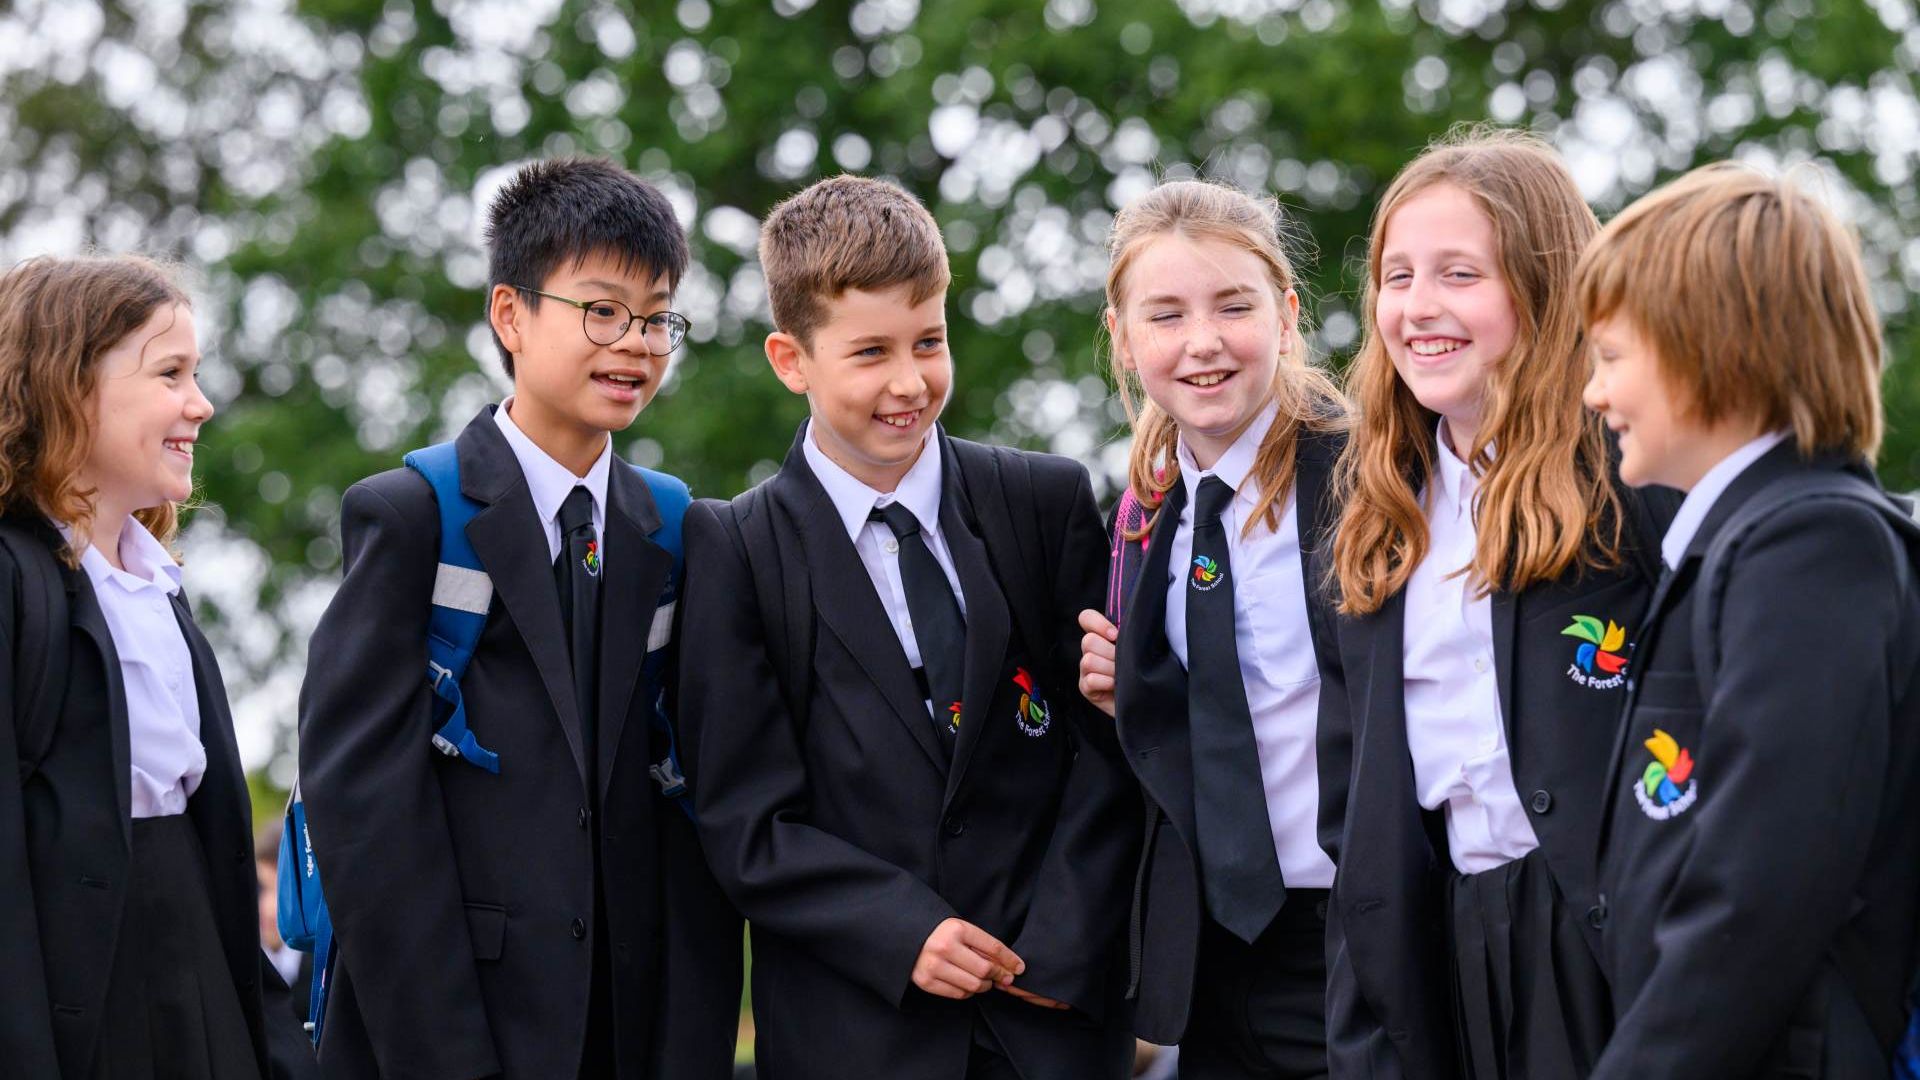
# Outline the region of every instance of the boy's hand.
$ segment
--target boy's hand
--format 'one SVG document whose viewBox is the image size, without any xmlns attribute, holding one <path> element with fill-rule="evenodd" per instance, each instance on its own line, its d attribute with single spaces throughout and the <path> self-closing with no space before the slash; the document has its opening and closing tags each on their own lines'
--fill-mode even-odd
<svg viewBox="0 0 1920 1080">
<path fill-rule="evenodd" d="M 1044 1008 L 1056 1010 L 1066 1010 L 1071 1007 L 1066 1003 L 1035 994 L 1008 983 L 997 984 L 996 988 L 1028 1003 Z"/>
<path fill-rule="evenodd" d="M 950 999 L 962 1000 L 989 989 L 997 983 L 1006 984 L 1025 970 L 1024 962 L 1005 945 L 982 929 L 957 917 L 950 917 L 941 922 L 928 937 L 913 968 L 912 983 L 929 994 Z"/>
<path fill-rule="evenodd" d="M 1117 627 L 1100 612 L 1087 608 L 1080 613 L 1078 621 L 1085 634 L 1082 640 L 1082 655 L 1080 665 L 1079 690 L 1088 701 L 1111 717 L 1115 714 L 1114 698 Z"/>
</svg>

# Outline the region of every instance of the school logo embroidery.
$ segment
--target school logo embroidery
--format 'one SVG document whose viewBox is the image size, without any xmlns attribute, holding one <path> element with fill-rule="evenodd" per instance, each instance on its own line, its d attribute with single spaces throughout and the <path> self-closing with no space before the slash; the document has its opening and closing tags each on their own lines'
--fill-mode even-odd
<svg viewBox="0 0 1920 1080">
<path fill-rule="evenodd" d="M 1021 690 L 1015 718 L 1020 730 L 1028 736 L 1037 737 L 1045 735 L 1051 724 L 1051 709 L 1034 685 L 1032 677 L 1026 668 L 1017 668 L 1012 680 Z"/>
<path fill-rule="evenodd" d="M 1657 821 L 1670 820 L 1692 807 L 1698 798 L 1698 781 L 1693 775 L 1695 764 L 1688 750 L 1680 746 L 1670 734 L 1656 727 L 1652 737 L 1643 742 L 1656 759 L 1647 765 L 1642 775 L 1633 782 L 1633 788 L 1641 809 L 1650 818 Z"/>
<path fill-rule="evenodd" d="M 1209 556 L 1201 555 L 1194 558 L 1192 576 L 1193 586 L 1196 591 L 1210 591 L 1220 584 L 1224 575 L 1217 562 Z"/>
<path fill-rule="evenodd" d="M 601 561 L 598 551 L 598 541 L 588 541 L 582 563 L 589 576 L 597 577 L 601 568 Z"/>
<path fill-rule="evenodd" d="M 1603 624 L 1600 619 L 1587 615 L 1574 615 L 1572 625 L 1560 631 L 1562 635 L 1578 638 L 1582 643 L 1577 647 L 1574 661 L 1567 670 L 1568 677 L 1578 685 L 1597 690 L 1609 690 L 1623 686 L 1628 659 L 1623 652 L 1626 645 L 1624 629 L 1609 619 Z"/>
<path fill-rule="evenodd" d="M 956 700 L 951 702 L 947 709 L 949 716 L 948 720 L 950 733 L 957 733 L 960 727 L 962 708 L 962 701 Z"/>
</svg>

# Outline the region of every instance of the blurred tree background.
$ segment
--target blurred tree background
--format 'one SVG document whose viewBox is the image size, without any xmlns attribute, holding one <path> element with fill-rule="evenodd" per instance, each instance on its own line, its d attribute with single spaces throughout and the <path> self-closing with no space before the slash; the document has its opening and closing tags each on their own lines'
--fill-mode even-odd
<svg viewBox="0 0 1920 1080">
<path fill-rule="evenodd" d="M 1912 308 L 1920 273 L 1914 169 L 1920 164 L 1919 35 L 1912 0 L 549 0 L 16 0 L 0 9 L 0 261 L 91 247 L 175 254 L 199 271 L 207 390 L 221 408 L 198 454 L 205 501 L 186 537 L 189 585 L 219 645 L 249 761 L 269 786 L 290 783 L 293 710 L 309 633 L 338 576 L 337 498 L 353 479 L 396 464 L 405 449 L 450 435 L 505 388 L 483 321 L 478 210 L 511 166 L 537 156 L 584 152 L 615 157 L 667 189 L 694 241 L 696 264 L 677 303 L 696 327 L 659 399 L 617 443 L 628 456 L 684 475 L 701 495 L 729 495 L 774 468 L 804 407 L 767 376 L 758 342 L 769 326 L 753 247 L 759 214 L 814 177 L 843 170 L 891 176 L 926 200 L 944 227 L 955 265 L 949 311 L 960 386 L 946 418 L 953 431 L 1072 453 L 1109 478 L 1125 458 L 1096 328 L 1111 212 L 1162 176 L 1207 174 L 1278 195 L 1290 213 L 1320 348 L 1337 365 L 1358 338 L 1356 268 L 1372 204 L 1397 167 L 1451 123 L 1487 119 L 1533 127 L 1558 143 L 1602 217 L 1663 179 L 1698 162 L 1732 156 L 1809 170 L 1865 236 L 1895 360 L 1886 383 L 1893 428 L 1881 465 L 1893 485 L 1920 483 L 1920 361 Z"/>
</svg>

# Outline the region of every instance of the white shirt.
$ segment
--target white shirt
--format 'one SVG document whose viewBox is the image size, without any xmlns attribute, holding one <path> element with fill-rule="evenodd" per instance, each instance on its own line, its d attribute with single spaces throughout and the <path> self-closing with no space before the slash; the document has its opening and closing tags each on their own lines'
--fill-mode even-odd
<svg viewBox="0 0 1920 1080">
<path fill-rule="evenodd" d="M 938 445 L 930 432 L 915 462 L 890 494 L 876 491 L 835 463 L 817 444 L 813 424 L 809 421 L 802 452 L 844 524 L 912 668 L 924 666 L 913 630 L 899 564 L 899 542 L 884 522 L 870 520 L 871 510 L 898 502 L 914 515 L 932 553 L 945 574 L 963 616 L 966 602 L 948 546 L 941 532 L 939 514 L 942 492 L 942 463 Z"/>
<path fill-rule="evenodd" d="M 1438 431 L 1437 480 L 1425 493 L 1431 547 L 1405 586 L 1403 644 L 1404 708 L 1418 801 L 1428 810 L 1444 807 L 1450 857 L 1460 873 L 1477 873 L 1516 860 L 1539 846 L 1513 778 L 1501 712 L 1492 636 L 1490 595 L 1477 595 L 1467 573 L 1477 546 L 1474 506 L 1477 479 L 1453 451 L 1443 420 Z"/>
<path fill-rule="evenodd" d="M 116 569 L 96 547 L 89 545 L 81 556 L 81 566 L 93 586 L 117 653 L 127 707 L 131 777 L 131 817 L 138 819 L 183 814 L 206 769 L 206 753 L 200 737 L 201 720 L 191 656 L 171 599 L 180 589 L 181 572 L 167 551 L 138 521 L 129 516 L 122 525 L 118 552 L 124 569 Z"/>
<path fill-rule="evenodd" d="M 269 960 L 283 981 L 290 988 L 298 977 L 302 953 L 283 945 L 278 948 L 264 948 Z"/>
<path fill-rule="evenodd" d="M 1686 495 L 1662 540 L 1662 558 L 1669 569 L 1677 568 L 1687 549 L 1713 506 L 1731 483 L 1757 460 L 1790 436 L 1791 432 L 1783 430 L 1759 436 L 1738 448 L 1707 471 Z"/>
<path fill-rule="evenodd" d="M 1251 474 L 1255 456 L 1278 411 L 1271 404 L 1209 470 L 1200 470 L 1185 439 L 1179 441 L 1176 453 L 1187 498 L 1170 544 L 1166 631 L 1171 649 L 1183 666 L 1189 666 L 1186 624 L 1187 569 L 1192 559 L 1195 491 L 1205 475 L 1217 476 L 1236 492 L 1221 517 L 1233 580 L 1235 641 L 1257 749 L 1274 848 L 1285 884 L 1296 888 L 1329 888 L 1336 869 L 1317 841 L 1318 777 L 1316 749 L 1319 681 L 1306 607 L 1296 498 L 1291 490 L 1285 499 L 1277 529 L 1259 521 L 1248 536 L 1242 533 L 1258 502 L 1260 483 Z"/>
<path fill-rule="evenodd" d="M 576 486 L 585 486 L 592 498 L 593 527 L 602 562 L 606 557 L 604 534 L 606 495 L 612 457 L 612 441 L 610 435 L 601 453 L 584 477 L 578 477 L 535 444 L 512 420 L 508 411 L 513 398 L 509 397 L 495 410 L 494 418 L 512 450 L 527 481 L 534 506 L 542 524 L 549 548 L 549 561 L 558 557 L 562 538 L 557 516 L 566 498 Z"/>
</svg>

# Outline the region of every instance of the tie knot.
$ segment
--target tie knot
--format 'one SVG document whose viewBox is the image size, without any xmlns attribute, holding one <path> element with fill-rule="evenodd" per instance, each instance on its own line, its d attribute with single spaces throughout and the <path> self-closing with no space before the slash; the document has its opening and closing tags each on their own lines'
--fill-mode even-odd
<svg viewBox="0 0 1920 1080">
<path fill-rule="evenodd" d="M 562 535 L 569 535 L 583 529 L 591 529 L 593 518 L 593 500 L 591 494 L 585 486 L 576 485 L 570 491 L 561 505 L 558 516 L 558 522 Z"/>
<path fill-rule="evenodd" d="M 1232 500 L 1235 490 L 1217 476 L 1209 475 L 1202 478 L 1198 486 L 1195 501 L 1195 528 L 1215 524 Z"/>
<path fill-rule="evenodd" d="M 920 523 L 913 513 L 898 502 L 894 502 L 883 506 L 876 506 L 869 515 L 869 520 L 881 521 L 891 530 L 897 539 L 903 540 L 919 532 L 921 528 Z"/>
</svg>

